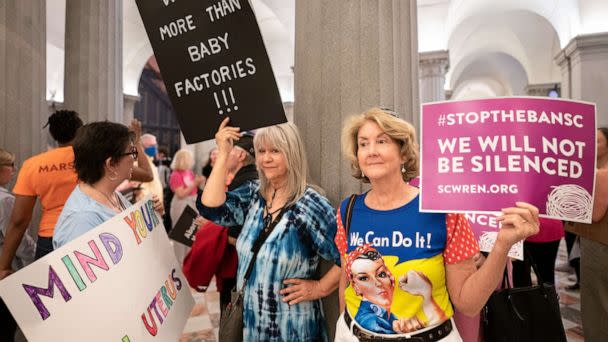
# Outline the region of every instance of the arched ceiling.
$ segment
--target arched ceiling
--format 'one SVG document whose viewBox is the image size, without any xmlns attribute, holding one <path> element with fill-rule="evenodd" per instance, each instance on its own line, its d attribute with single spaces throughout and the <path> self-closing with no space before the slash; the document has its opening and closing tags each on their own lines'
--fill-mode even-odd
<svg viewBox="0 0 608 342">
<path fill-rule="evenodd" d="M 525 88 L 528 84 L 527 74 L 522 64 L 515 58 L 510 55 L 503 53 L 498 52 L 494 53 L 488 53 L 470 61 L 460 74 L 455 83 L 456 85 L 452 94 L 452 99 L 471 98 L 471 89 L 478 91 L 481 89 L 490 89 L 493 91 L 487 93 L 488 97 L 490 93 L 497 96 L 525 95 Z M 485 83 L 485 88 L 482 84 Z"/>
<path fill-rule="evenodd" d="M 455 89 L 463 71 L 468 68 L 471 62 L 488 55 L 492 56 L 498 53 L 510 56 L 516 60 L 524 69 L 530 84 L 559 82 L 561 77 L 559 69 L 553 58 L 560 50 L 556 33 L 548 21 L 534 13 L 518 10 L 504 13 L 495 18 L 484 16 L 478 16 L 464 21 L 454 29 L 449 39 L 448 46 L 450 53 L 450 62 L 452 66 L 446 77 L 446 83 L 450 89 Z"/>
<path fill-rule="evenodd" d="M 451 98 L 453 100 L 463 100 L 472 99 L 489 98 L 501 96 L 505 96 L 507 92 L 503 84 L 500 83 L 493 78 L 480 77 L 478 78 L 468 79 L 461 83 L 459 85 L 453 92 Z"/>
<path fill-rule="evenodd" d="M 575 36 L 579 29 L 580 25 L 580 17 L 578 0 L 501 0 L 497 1 L 477 0 L 452 0 L 449 4 L 446 31 L 452 35 L 455 30 L 465 22 L 475 18 L 485 18 L 489 21 L 493 21 L 498 20 L 503 17 L 505 13 L 516 11 L 534 13 L 544 18 L 551 24 L 558 35 L 560 42 L 562 48 Z"/>
</svg>

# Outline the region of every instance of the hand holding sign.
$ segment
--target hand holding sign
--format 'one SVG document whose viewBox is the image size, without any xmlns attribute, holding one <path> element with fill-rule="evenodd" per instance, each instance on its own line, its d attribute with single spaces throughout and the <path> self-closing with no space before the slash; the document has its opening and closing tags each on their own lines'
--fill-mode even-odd
<svg viewBox="0 0 608 342">
<path fill-rule="evenodd" d="M 234 145 L 234 141 L 238 141 L 241 137 L 240 128 L 238 127 L 231 127 L 227 125 L 230 120 L 229 116 L 222 121 L 216 134 L 215 133 L 215 138 L 218 149 L 218 157 L 222 156 L 226 157 L 231 151 Z"/>
<path fill-rule="evenodd" d="M 506 208 L 502 209 L 503 215 L 498 218 L 499 222 L 501 222 L 502 227 L 498 234 L 497 240 L 497 244 L 502 243 L 505 247 L 509 248 L 516 243 L 538 233 L 540 224 L 539 221 L 539 210 L 533 205 L 523 202 L 516 202 L 516 207 Z"/>
</svg>

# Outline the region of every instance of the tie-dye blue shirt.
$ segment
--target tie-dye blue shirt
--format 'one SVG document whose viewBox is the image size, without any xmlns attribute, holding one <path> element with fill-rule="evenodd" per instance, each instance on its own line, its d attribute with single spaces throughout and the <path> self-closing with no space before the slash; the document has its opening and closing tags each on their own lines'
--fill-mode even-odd
<svg viewBox="0 0 608 342">
<path fill-rule="evenodd" d="M 321 258 L 340 264 L 340 257 L 334 241 L 336 230 L 335 211 L 327 199 L 308 186 L 302 197 L 286 211 L 259 251 L 255 264 L 244 291 L 244 341 L 328 341 L 325 321 L 320 300 L 303 302 L 290 306 L 282 300 L 283 296 L 278 293 L 283 287 L 283 280 L 290 278 L 310 279 L 314 277 Z M 237 279 L 237 287 L 241 288 L 246 270 L 253 255 L 252 248 L 263 227 L 263 213 L 266 202 L 259 192 L 259 182 L 251 182 L 226 194 L 226 203 L 218 208 L 210 208 L 199 205 L 199 209 L 204 217 L 222 226 L 242 225 L 243 229 L 237 240 L 237 250 L 239 259 Z"/>
</svg>

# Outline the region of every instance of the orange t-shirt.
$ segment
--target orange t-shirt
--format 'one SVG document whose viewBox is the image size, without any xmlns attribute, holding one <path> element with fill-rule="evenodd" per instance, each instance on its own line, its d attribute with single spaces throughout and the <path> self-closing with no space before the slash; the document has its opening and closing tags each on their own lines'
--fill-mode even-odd
<svg viewBox="0 0 608 342">
<path fill-rule="evenodd" d="M 28 196 L 36 196 L 40 198 L 42 209 L 42 215 L 38 235 L 44 237 L 52 237 L 55 225 L 67 199 L 77 184 L 77 175 L 74 168 L 74 154 L 72 146 L 57 148 L 30 158 L 25 161 L 19 172 L 16 183 L 13 189 L 13 193 L 17 195 Z"/>
</svg>

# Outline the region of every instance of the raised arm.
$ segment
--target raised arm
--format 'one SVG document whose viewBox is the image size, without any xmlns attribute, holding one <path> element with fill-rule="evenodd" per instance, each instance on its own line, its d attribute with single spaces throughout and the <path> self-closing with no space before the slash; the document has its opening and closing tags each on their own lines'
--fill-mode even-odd
<svg viewBox="0 0 608 342">
<path fill-rule="evenodd" d="M 154 175 L 150 163 L 143 149 L 141 141 L 141 124 L 137 119 L 133 119 L 130 125 L 130 129 L 135 133 L 135 139 L 134 144 L 138 152 L 137 166 L 133 167 L 133 171 L 132 175 L 131 180 L 142 182 L 152 182 Z"/>
</svg>

